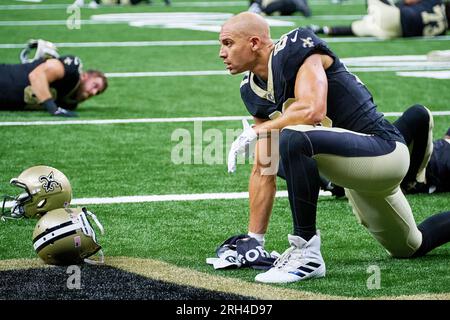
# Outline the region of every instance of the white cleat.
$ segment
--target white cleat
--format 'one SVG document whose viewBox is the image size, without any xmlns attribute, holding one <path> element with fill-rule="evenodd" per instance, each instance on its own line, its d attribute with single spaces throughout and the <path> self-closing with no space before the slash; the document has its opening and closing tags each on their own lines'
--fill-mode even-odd
<svg viewBox="0 0 450 320">
<path fill-rule="evenodd" d="M 320 251 L 320 234 L 318 231 L 317 234 L 308 241 L 298 236 L 288 235 L 288 239 L 291 246 L 276 260 L 273 267 L 267 271 L 256 276 L 254 281 L 266 283 L 288 283 L 295 282 L 312 278 L 317 278 L 324 277 L 326 273 L 325 264 Z"/>
<path fill-rule="evenodd" d="M 89 4 L 88 7 L 92 9 L 96 9 L 100 6 L 99 5 L 96 1 L 92 0 Z"/>
</svg>

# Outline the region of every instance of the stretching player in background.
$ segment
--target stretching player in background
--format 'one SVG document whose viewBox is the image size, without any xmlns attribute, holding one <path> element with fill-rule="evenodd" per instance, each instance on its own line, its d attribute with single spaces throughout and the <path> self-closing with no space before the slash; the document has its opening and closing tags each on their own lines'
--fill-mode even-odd
<svg viewBox="0 0 450 320">
<path fill-rule="evenodd" d="M 408 171 L 401 184 L 402 191 L 407 194 L 424 193 L 429 194 L 443 192 L 450 192 L 450 127 L 447 131 L 443 138 L 435 140 L 432 144 L 432 133 L 433 121 L 432 116 L 426 108 L 420 105 L 414 105 L 406 110 L 394 123 L 397 128 L 402 134 L 409 148 L 410 156 L 410 163 Z M 334 184 L 322 176 L 321 188 L 332 193 L 337 198 L 345 197 L 345 192 L 343 188 Z"/>
<path fill-rule="evenodd" d="M 248 10 L 250 12 L 265 15 L 281 15 L 283 16 L 292 15 L 299 12 L 306 17 L 311 17 L 311 10 L 308 5 L 307 0 L 250 0 L 250 6 Z"/>
<path fill-rule="evenodd" d="M 368 0 L 368 13 L 360 20 L 355 21 L 349 26 L 323 26 L 311 25 L 307 27 L 317 34 L 323 34 L 331 36 L 361 36 L 359 37 L 371 36 L 383 39 L 388 39 L 402 37 L 433 36 L 443 35 L 447 32 L 448 26 L 448 18 L 450 14 L 450 2 L 443 3 L 442 0 L 404 0 L 394 4 L 388 0 Z"/>
</svg>

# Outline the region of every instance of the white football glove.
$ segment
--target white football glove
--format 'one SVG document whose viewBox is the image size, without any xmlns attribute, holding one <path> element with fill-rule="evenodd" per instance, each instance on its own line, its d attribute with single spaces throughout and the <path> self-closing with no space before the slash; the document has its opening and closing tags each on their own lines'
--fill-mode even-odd
<svg viewBox="0 0 450 320">
<path fill-rule="evenodd" d="M 244 154 L 246 150 L 250 145 L 257 137 L 257 133 L 255 131 L 250 125 L 246 119 L 242 120 L 244 130 L 238 138 L 232 143 L 228 156 L 228 173 L 232 173 L 236 171 L 237 157 L 240 154 Z"/>
</svg>

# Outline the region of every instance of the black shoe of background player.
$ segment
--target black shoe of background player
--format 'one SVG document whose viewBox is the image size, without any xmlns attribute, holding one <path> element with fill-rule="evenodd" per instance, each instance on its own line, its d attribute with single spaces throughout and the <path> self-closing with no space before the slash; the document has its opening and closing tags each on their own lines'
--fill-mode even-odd
<svg viewBox="0 0 450 320">
<path fill-rule="evenodd" d="M 298 11 L 302 13 L 305 17 L 310 17 L 311 15 L 311 10 L 308 5 L 307 2 L 307 0 L 293 0 L 295 4 Z"/>
<path fill-rule="evenodd" d="M 402 181 L 401 186 L 401 188 L 404 194 L 414 194 L 423 193 L 430 194 L 432 193 L 437 189 L 423 183 L 420 183 L 415 181 L 413 182 L 408 183 L 404 181 Z"/>
<path fill-rule="evenodd" d="M 317 25 L 312 24 L 305 27 L 305 28 L 311 31 L 316 34 L 324 34 L 324 32 L 323 28 Z"/>
<path fill-rule="evenodd" d="M 170 6 L 171 5 L 171 1 L 169 0 L 164 0 L 164 2 L 166 6 Z"/>
<path fill-rule="evenodd" d="M 327 186 L 322 188 L 326 191 L 327 191 L 331 192 L 333 196 L 337 199 L 339 199 L 345 197 L 345 189 L 342 187 L 329 182 Z"/>
</svg>

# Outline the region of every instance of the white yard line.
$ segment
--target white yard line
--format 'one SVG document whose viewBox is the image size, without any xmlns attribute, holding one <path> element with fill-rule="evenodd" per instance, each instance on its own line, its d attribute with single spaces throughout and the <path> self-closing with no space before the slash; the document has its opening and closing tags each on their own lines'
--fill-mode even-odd
<svg viewBox="0 0 450 320">
<path fill-rule="evenodd" d="M 51 26 L 53 25 L 58 26 L 65 25 L 67 24 L 67 20 L 27 20 L 25 21 L 20 20 L 16 21 L 0 21 L 0 26 L 12 26 L 16 27 L 25 26 Z M 121 24 L 125 23 L 128 24 L 128 22 L 118 21 L 104 21 L 84 20 L 80 20 L 81 25 L 89 25 L 112 24 Z"/>
<path fill-rule="evenodd" d="M 428 78 L 437 79 L 450 79 L 450 70 L 445 70 L 443 71 L 426 71 L 406 72 L 397 72 L 396 74 L 397 76 L 408 77 Z"/>
<path fill-rule="evenodd" d="M 248 1 L 218 1 L 210 2 L 206 1 L 190 2 L 182 1 L 184 2 L 172 2 L 172 7 L 242 7 L 240 6 L 247 7 L 248 5 Z M 60 9 L 64 9 L 71 5 L 70 3 L 66 4 L 58 4 L 22 5 L 0 5 L 0 10 L 37 10 Z M 364 2 L 360 0 L 348 0 L 338 5 L 340 6 L 344 5 L 345 6 L 358 4 L 362 4 Z M 329 6 L 331 5 L 329 0 L 315 0 L 314 3 L 315 6 Z M 163 7 L 166 5 L 162 3 L 158 3 L 154 1 L 152 5 L 148 8 L 157 7 Z M 16 1 L 31 2 L 40 2 L 43 0 L 18 0 Z M 89 8 L 87 4 L 82 8 Z M 89 3 L 89 0 L 84 2 Z M 104 7 L 108 7 L 106 4 Z"/>
<path fill-rule="evenodd" d="M 4 21 L 0 21 L 0 26 L 12 26 L 16 27 L 25 26 L 59 26 L 67 24 L 67 20 L 6 20 Z M 123 20 L 80 20 L 80 25 L 93 25 L 116 24 L 129 24 L 131 21 Z M 350 21 L 357 20 L 363 16 L 360 15 L 340 15 L 336 16 L 317 16 L 313 18 L 326 21 L 335 20 Z M 276 19 L 271 17 L 272 20 L 282 22 L 288 19 Z M 149 25 L 154 25 L 152 21 L 148 21 Z M 294 17 L 288 21 L 296 19 Z M 184 22 L 180 21 L 179 23 L 181 24 Z M 156 24 L 155 27 L 159 27 Z M 173 26 L 174 28 L 177 26 Z"/>
<path fill-rule="evenodd" d="M 139 77 L 157 77 L 180 76 L 198 76 L 221 75 L 229 75 L 229 72 L 224 70 L 208 70 L 206 71 L 179 71 L 157 72 L 141 72 L 109 73 L 105 73 L 106 77 L 111 78 L 118 78 Z"/>
<path fill-rule="evenodd" d="M 249 196 L 248 192 L 235 192 L 231 193 L 212 193 L 190 194 L 179 194 L 157 195 L 129 196 L 94 198 L 84 198 L 74 199 L 71 201 L 71 205 L 89 205 L 108 204 L 131 203 L 163 202 L 174 201 L 188 201 L 211 200 L 243 199 L 247 199 Z M 281 198 L 285 198 L 288 196 L 287 191 L 276 191 L 276 197 Z M 331 193 L 327 191 L 320 191 L 319 196 L 331 196 Z M 9 201 L 5 203 L 5 207 L 9 208 L 13 206 L 13 201 Z"/>
<path fill-rule="evenodd" d="M 21 2 L 25 2 L 36 3 L 40 3 L 43 1 L 41 0 L 16 0 L 14 1 Z"/>
<path fill-rule="evenodd" d="M 147 123 L 169 123 L 192 122 L 209 122 L 232 121 L 240 121 L 243 119 L 251 120 L 252 116 L 219 116 L 215 117 L 190 117 L 168 118 L 145 118 L 123 119 L 103 119 L 81 120 L 60 120 L 38 121 L 10 121 L 0 122 L 0 127 L 5 126 L 39 126 L 43 125 L 47 126 L 52 125 L 95 125 L 118 124 Z M 450 116 L 450 111 L 432 111 L 433 116 Z M 383 114 L 388 117 L 393 116 L 400 116 L 402 112 L 387 112 Z"/>
<path fill-rule="evenodd" d="M 396 66 L 374 67 L 349 67 L 348 69 L 352 72 L 394 72 L 407 71 L 411 71 L 446 70 L 450 70 L 450 63 L 446 63 L 445 65 L 435 65 L 429 64 L 421 66 L 417 65 Z"/>
<path fill-rule="evenodd" d="M 86 124 L 91 125 L 114 124 L 144 123 L 166 123 L 189 122 L 193 122 L 197 121 L 201 122 L 206 121 L 204 122 L 211 121 L 211 122 L 218 121 L 240 121 L 243 119 L 253 119 L 249 116 L 224 116 L 222 117 L 190 117 L 168 118 L 146 118 L 124 119 L 109 119 L 87 120 L 68 120 L 46 121 L 33 121 L 11 122 L 0 122 L 0 126 L 19 126 L 42 125 L 69 125 Z"/>
<path fill-rule="evenodd" d="M 106 77 L 111 78 L 123 78 L 146 77 L 169 77 L 190 76 L 194 76 L 229 75 L 228 71 L 220 70 L 210 70 L 206 71 L 182 71 L 178 72 L 174 71 L 166 72 L 136 72 L 114 73 L 105 73 Z M 363 67 L 347 68 L 352 72 L 389 72 L 412 71 L 420 71 L 435 70 L 450 69 L 450 63 L 446 67 L 439 66 L 421 66 L 414 67 L 416 66 L 374 67 Z"/>
<path fill-rule="evenodd" d="M 187 41 L 137 41 L 115 42 L 88 42 L 66 43 L 54 43 L 59 48 L 83 48 L 106 47 L 142 47 L 165 46 L 208 46 L 212 45 L 219 46 L 219 40 L 189 40 Z M 17 49 L 24 48 L 25 44 L 0 44 L 0 49 Z"/>
<path fill-rule="evenodd" d="M 165 46 L 219 46 L 219 40 L 189 40 L 171 41 L 135 41 L 113 42 L 78 42 L 56 43 L 54 44 L 59 48 L 84 48 L 107 47 L 142 47 Z M 339 37 L 337 38 L 325 38 L 323 39 L 330 43 L 363 42 L 375 42 L 384 41 L 371 37 Z M 439 36 L 432 38 L 410 38 L 409 40 L 434 41 L 450 41 L 450 36 Z M 25 43 L 16 44 L 10 43 L 8 44 L 0 44 L 0 49 L 20 49 L 24 47 Z"/>
<path fill-rule="evenodd" d="M 244 6 L 248 6 L 248 2 L 242 1 L 216 1 L 212 2 L 172 2 L 171 7 L 225 7 Z M 38 10 L 61 9 L 65 9 L 73 4 L 69 3 L 67 4 L 52 4 L 30 5 L 0 5 L 0 10 Z M 165 4 L 155 2 L 147 8 L 158 7 L 165 7 Z M 91 0 L 86 0 L 84 6 L 81 6 L 81 8 L 90 9 L 88 4 Z M 103 5 L 99 8 L 106 8 L 111 7 L 114 5 Z M 129 6 L 125 6 L 123 8 L 125 9 Z M 143 5 L 141 8 L 145 8 Z"/>
<path fill-rule="evenodd" d="M 450 111 L 435 111 L 431 112 L 433 116 L 448 116 L 450 115 Z M 400 116 L 404 113 L 400 112 L 387 112 L 382 114 L 388 117 L 391 116 Z"/>
</svg>

